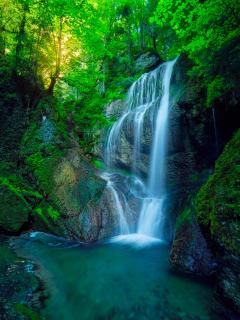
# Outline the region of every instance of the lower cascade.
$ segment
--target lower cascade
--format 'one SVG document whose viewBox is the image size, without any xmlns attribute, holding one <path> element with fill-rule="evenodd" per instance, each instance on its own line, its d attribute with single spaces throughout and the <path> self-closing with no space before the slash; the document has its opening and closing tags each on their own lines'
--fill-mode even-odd
<svg viewBox="0 0 240 320">
<path fill-rule="evenodd" d="M 115 122 L 110 131 L 108 137 L 105 150 L 105 157 L 106 171 L 101 175 L 107 182 L 107 187 L 111 193 L 115 205 L 119 220 L 119 239 L 126 239 L 126 234 L 129 239 L 141 240 L 145 238 L 156 238 L 162 241 L 168 241 L 171 237 L 171 224 L 167 213 L 165 209 L 166 195 L 166 162 L 168 118 L 170 102 L 170 85 L 172 73 L 176 59 L 175 60 L 164 63 L 154 70 L 141 76 L 129 89 L 126 107 L 121 117 Z M 142 158 L 142 141 L 144 137 L 144 126 L 146 121 L 150 122 L 151 132 L 151 143 L 147 177 L 143 177 L 140 169 Z M 126 177 L 122 172 L 118 159 L 125 156 L 126 151 L 123 144 L 123 134 L 127 129 L 130 133 L 132 139 L 130 155 L 131 163 L 131 175 Z M 130 203 L 133 198 L 138 208 L 132 208 Z"/>
</svg>

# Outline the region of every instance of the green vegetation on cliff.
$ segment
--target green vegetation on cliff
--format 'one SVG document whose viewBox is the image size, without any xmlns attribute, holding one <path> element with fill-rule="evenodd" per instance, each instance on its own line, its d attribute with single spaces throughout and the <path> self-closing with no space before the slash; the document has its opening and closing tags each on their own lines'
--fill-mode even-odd
<svg viewBox="0 0 240 320">
<path fill-rule="evenodd" d="M 220 247 L 236 254 L 240 254 L 240 249 L 239 245 L 240 239 L 240 152 L 240 131 L 239 129 L 230 142 L 226 146 L 223 153 L 219 158 L 216 163 L 214 174 L 210 176 L 206 184 L 203 185 L 196 197 L 195 204 L 196 215 L 199 222 L 203 227 L 209 230 L 212 238 Z"/>
<path fill-rule="evenodd" d="M 240 254 L 239 246 L 240 236 L 240 162 L 240 130 L 238 130 L 230 141 L 225 147 L 223 152 L 217 160 L 215 166 L 214 172 L 202 186 L 195 197 L 191 201 L 191 206 L 185 208 L 177 219 L 176 230 L 178 232 L 180 228 L 185 228 L 186 226 L 193 218 L 197 220 L 208 240 L 221 252 L 238 255 Z"/>
<path fill-rule="evenodd" d="M 188 56 L 193 63 L 193 67 L 190 73 L 193 77 L 198 79 L 198 84 L 207 90 L 207 105 L 211 106 L 215 99 L 232 90 L 237 85 L 237 79 L 234 79 L 234 74 L 239 79 L 240 64 L 230 77 L 228 73 L 230 69 L 223 61 L 234 60 L 236 56 L 240 54 L 240 20 L 239 15 L 240 5 L 240 1 L 224 0 L 209 0 L 205 1 L 193 0 L 159 0 L 154 16 L 151 20 L 161 28 L 161 32 L 165 37 L 158 48 L 161 54 L 168 58 L 184 53 Z"/>
</svg>

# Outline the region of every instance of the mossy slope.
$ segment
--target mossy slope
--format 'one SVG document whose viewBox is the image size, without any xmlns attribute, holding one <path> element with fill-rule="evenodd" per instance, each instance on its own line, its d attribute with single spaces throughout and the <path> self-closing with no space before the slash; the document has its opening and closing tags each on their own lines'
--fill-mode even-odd
<svg viewBox="0 0 240 320">
<path fill-rule="evenodd" d="M 211 238 L 218 247 L 229 252 L 239 255 L 240 253 L 240 130 L 238 130 L 232 139 L 226 146 L 222 154 L 217 161 L 214 172 L 200 190 L 197 195 L 195 201 L 195 210 L 198 222 L 204 229 L 208 231 Z"/>
</svg>

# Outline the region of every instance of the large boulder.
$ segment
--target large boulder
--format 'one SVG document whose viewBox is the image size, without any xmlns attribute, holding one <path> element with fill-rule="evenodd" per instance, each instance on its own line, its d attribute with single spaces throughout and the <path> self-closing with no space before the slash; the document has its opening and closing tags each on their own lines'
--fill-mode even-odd
<svg viewBox="0 0 240 320">
<path fill-rule="evenodd" d="M 217 264 L 198 225 L 194 217 L 189 210 L 185 210 L 182 214 L 178 219 L 177 228 L 176 233 L 171 252 L 170 259 L 172 266 L 178 271 L 190 274 L 195 276 L 202 277 L 209 277 L 213 276 L 216 271 Z"/>
<path fill-rule="evenodd" d="M 161 60 L 158 54 L 154 52 L 150 52 L 150 51 L 140 55 L 136 60 L 134 66 L 134 71 L 137 72 L 146 72 L 150 71 L 154 69 L 160 64 Z"/>
<path fill-rule="evenodd" d="M 106 117 L 110 119 L 115 118 L 119 118 L 122 114 L 125 108 L 126 108 L 126 104 L 124 100 L 118 99 L 119 100 L 115 100 L 107 104 L 104 108 Z"/>
<path fill-rule="evenodd" d="M 52 196 L 58 202 L 64 213 L 62 218 L 59 222 L 64 229 L 65 235 L 73 239 L 81 239 L 87 241 L 92 241 L 106 237 L 116 233 L 118 225 L 117 217 L 115 213 L 114 203 L 111 199 L 111 194 L 106 187 L 106 181 L 96 175 L 94 168 L 86 161 L 81 153 L 80 149 L 75 147 L 75 148 L 69 150 L 67 156 L 63 158 L 54 171 L 54 186 Z"/>
<path fill-rule="evenodd" d="M 26 133 L 23 140 L 21 151 L 21 156 L 24 163 L 24 174 L 42 195 L 42 199 L 35 203 L 31 213 L 33 224 L 33 229 L 50 232 L 72 239 L 88 241 L 94 241 L 111 235 L 116 233 L 118 223 L 113 201 L 107 201 L 110 197 L 106 188 L 106 182 L 98 176 L 95 168 L 85 156 L 76 141 L 68 137 L 64 137 L 61 132 L 51 119 L 42 118 L 40 126 L 32 125 Z"/>
</svg>

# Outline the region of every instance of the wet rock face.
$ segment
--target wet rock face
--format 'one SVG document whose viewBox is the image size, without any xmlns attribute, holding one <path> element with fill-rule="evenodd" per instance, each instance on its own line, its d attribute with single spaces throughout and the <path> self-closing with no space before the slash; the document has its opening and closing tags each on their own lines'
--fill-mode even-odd
<svg viewBox="0 0 240 320">
<path fill-rule="evenodd" d="M 171 85 L 169 119 L 168 124 L 167 163 L 168 168 L 167 173 L 167 181 L 170 191 L 178 188 L 184 184 L 191 184 L 191 175 L 198 173 L 205 169 L 212 167 L 215 159 L 217 155 L 216 150 L 213 121 L 211 111 L 203 107 L 199 100 L 199 90 L 194 84 L 190 82 L 187 76 L 188 64 L 181 58 L 174 67 Z M 130 115 L 124 123 L 119 138 L 121 141 L 120 147 L 117 153 L 115 161 L 118 166 L 131 169 L 134 140 L 134 118 Z M 153 139 L 152 133 L 156 115 L 151 107 L 145 114 L 141 142 L 141 156 L 137 165 L 141 174 L 146 175 L 149 166 L 151 146 Z M 119 99 L 108 106 L 116 110 L 116 115 L 118 115 L 119 105 Z"/>
<path fill-rule="evenodd" d="M 111 119 L 112 118 L 119 118 L 123 112 L 126 107 L 126 104 L 124 100 L 122 100 L 118 99 L 106 105 L 104 109 L 105 109 L 105 113 L 106 117 Z"/>
<path fill-rule="evenodd" d="M 210 277 L 215 274 L 217 265 L 215 260 L 206 242 L 194 217 L 190 217 L 178 228 L 172 248 L 170 259 L 172 266 L 178 271 L 194 275 L 200 277 Z"/>
<path fill-rule="evenodd" d="M 53 176 L 53 190 L 50 196 L 61 209 L 62 213 L 61 218 L 55 222 L 62 230 L 65 237 L 72 239 L 88 241 L 93 241 L 115 234 L 118 223 L 113 202 L 106 187 L 106 182 L 98 176 L 93 168 L 81 153 L 80 149 L 76 147 L 69 150 L 67 154 L 55 168 Z"/>
<path fill-rule="evenodd" d="M 15 233 L 21 231 L 23 226 L 27 223 L 27 229 L 31 228 L 38 231 L 46 232 L 72 239 L 87 241 L 94 241 L 114 234 L 117 225 L 115 208 L 112 201 L 106 202 L 109 197 L 106 190 L 106 182 L 98 176 L 96 170 L 82 151 L 74 139 L 64 137 L 54 121 L 45 118 L 39 120 L 38 126 L 33 124 L 26 133 L 21 146 L 21 156 L 24 163 L 24 183 L 16 185 L 14 180 L 11 185 L 7 179 L 0 179 L 0 192 L 3 196 L 0 202 L 0 228 L 7 232 Z M 26 181 L 31 182 L 31 189 L 28 184 L 24 185 Z M 14 204 L 13 209 L 10 204 Z"/>
<path fill-rule="evenodd" d="M 95 173 L 93 168 L 83 156 L 80 151 L 77 147 L 69 150 L 67 154 L 56 167 L 54 173 L 53 177 L 54 183 L 53 193 L 57 198 L 61 206 L 65 208 L 66 215 L 70 216 L 84 209 L 89 202 L 94 200 L 97 201 L 103 191 L 105 186 L 105 182 L 100 178 Z"/>
<path fill-rule="evenodd" d="M 78 240 L 80 239 L 85 241 L 90 242 L 106 238 L 111 236 L 117 234 L 118 230 L 118 218 L 116 214 L 113 200 L 110 194 L 106 188 L 102 194 L 97 203 L 91 202 L 86 205 L 85 209 L 78 214 L 69 217 L 63 222 L 66 234 L 72 239 Z"/>
<path fill-rule="evenodd" d="M 239 221 L 239 182 L 240 173 L 239 168 L 240 158 L 239 154 L 240 142 L 240 129 L 236 133 L 225 147 L 223 152 L 217 160 L 215 165 L 215 169 L 213 173 L 203 185 L 198 192 L 193 202 L 192 207 L 183 211 L 180 217 L 184 217 L 184 212 L 187 210 L 195 215 L 198 223 L 197 228 L 201 227 L 202 233 L 214 249 L 214 253 L 218 260 L 218 267 L 216 275 L 216 292 L 215 296 L 216 300 L 214 307 L 223 319 L 235 320 L 240 318 L 240 277 L 239 279 L 240 269 L 239 230 L 240 230 Z M 186 222 L 182 232 L 177 229 L 174 242 L 172 256 L 172 263 L 184 271 L 187 271 L 191 265 L 185 263 L 186 251 L 188 256 L 190 251 L 191 255 L 198 255 L 199 247 L 195 246 L 192 254 L 192 243 L 195 243 L 197 238 L 195 232 L 189 232 Z M 199 270 L 192 270 L 197 274 Z M 197 239 L 198 244 L 203 242 Z"/>
<path fill-rule="evenodd" d="M 151 52 L 147 52 L 139 56 L 135 63 L 134 68 L 135 72 L 146 72 L 150 71 L 154 69 L 160 64 L 161 60 L 158 54 Z"/>
</svg>

